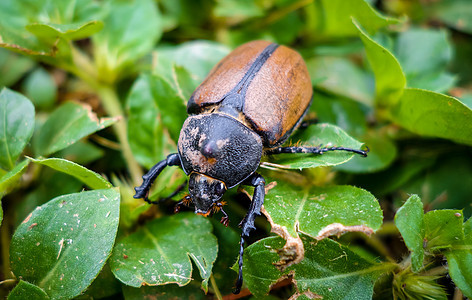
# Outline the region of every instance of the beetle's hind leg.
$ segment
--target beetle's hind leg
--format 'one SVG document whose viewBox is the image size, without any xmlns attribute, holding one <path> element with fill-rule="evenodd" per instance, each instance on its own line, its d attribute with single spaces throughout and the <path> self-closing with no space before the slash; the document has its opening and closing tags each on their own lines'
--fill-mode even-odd
<svg viewBox="0 0 472 300">
<path fill-rule="evenodd" d="M 161 161 L 152 167 L 143 177 L 143 182 L 141 186 L 135 188 L 136 193 L 133 197 L 137 199 L 142 198 L 147 202 L 151 204 L 155 204 L 159 201 L 152 201 L 148 199 L 149 190 L 151 186 L 154 181 L 164 168 L 168 166 L 172 166 L 181 165 L 180 155 L 177 153 L 172 154 L 168 155 L 166 159 Z"/>
<path fill-rule="evenodd" d="M 366 150 L 364 150 L 342 147 L 302 147 L 294 146 L 292 147 L 279 147 L 271 149 L 265 152 L 267 155 L 287 153 L 299 153 L 322 154 L 331 151 L 345 151 L 354 153 L 359 154 L 367 158 L 367 153 L 369 152 L 369 148 L 366 147 Z"/>
<path fill-rule="evenodd" d="M 242 269 L 243 265 L 243 254 L 244 250 L 245 238 L 249 237 L 250 232 L 255 229 L 254 223 L 256 216 L 261 215 L 261 208 L 264 202 L 265 194 L 265 181 L 263 177 L 257 173 L 252 174 L 243 184 L 250 185 L 255 187 L 253 198 L 249 209 L 245 217 L 241 222 L 240 225 L 242 229 L 239 258 L 239 271 L 238 278 L 236 284 L 235 290 L 232 292 L 237 295 L 241 289 L 243 281 Z"/>
</svg>

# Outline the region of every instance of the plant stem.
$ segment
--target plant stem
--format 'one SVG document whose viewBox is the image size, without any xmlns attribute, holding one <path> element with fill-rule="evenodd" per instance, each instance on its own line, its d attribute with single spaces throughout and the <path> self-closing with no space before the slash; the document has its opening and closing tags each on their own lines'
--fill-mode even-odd
<svg viewBox="0 0 472 300">
<path fill-rule="evenodd" d="M 138 186 L 141 182 L 142 170 L 133 155 L 130 146 L 128 142 L 126 118 L 118 96 L 114 87 L 110 84 L 104 84 L 99 82 L 98 77 L 98 73 L 88 57 L 72 45 L 71 45 L 74 60 L 74 64 L 65 66 L 65 69 L 74 74 L 86 83 L 100 96 L 104 109 L 110 117 L 115 117 L 120 118 L 113 126 L 115 132 L 119 143 L 121 147 L 122 154 L 129 171 L 133 185 Z"/>
<path fill-rule="evenodd" d="M 3 269 L 2 271 L 4 275 L 4 279 L 10 279 L 11 277 L 9 250 L 10 246 L 10 232 L 9 219 L 5 217 L 0 228 L 1 253 L 1 255 L 3 263 Z"/>
<path fill-rule="evenodd" d="M 217 297 L 218 300 L 222 300 L 223 298 L 220 291 L 219 290 L 213 275 L 212 273 L 210 276 L 210 281 L 216 297 Z"/>
<path fill-rule="evenodd" d="M 128 167 L 131 177 L 133 184 L 137 186 L 141 183 L 142 172 L 141 168 L 135 159 L 132 153 L 130 146 L 128 142 L 127 131 L 127 125 L 123 110 L 117 94 L 113 87 L 100 85 L 95 88 L 100 97 L 102 101 L 104 108 L 111 117 L 117 117 L 121 118 L 118 122 L 114 124 L 114 129 L 121 147 L 122 153 Z"/>
</svg>

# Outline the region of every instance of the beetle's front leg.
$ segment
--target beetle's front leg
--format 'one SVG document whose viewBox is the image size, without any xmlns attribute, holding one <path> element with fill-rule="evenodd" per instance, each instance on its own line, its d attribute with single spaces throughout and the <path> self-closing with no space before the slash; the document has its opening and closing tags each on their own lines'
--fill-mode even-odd
<svg viewBox="0 0 472 300">
<path fill-rule="evenodd" d="M 255 173 L 244 181 L 243 184 L 250 185 L 255 187 L 253 198 L 248 212 L 245 217 L 241 222 L 240 225 L 242 229 L 239 258 L 239 271 L 238 278 L 236 284 L 235 290 L 232 292 L 237 295 L 241 289 L 243 281 L 242 269 L 243 263 L 243 254 L 244 248 L 245 238 L 249 237 L 250 232 L 255 228 L 254 223 L 256 216 L 261 215 L 261 208 L 264 202 L 265 192 L 265 180 L 259 173 Z"/>
<path fill-rule="evenodd" d="M 369 151 L 368 147 L 366 150 L 361 150 L 343 147 L 300 147 L 294 146 L 292 147 L 279 147 L 268 150 L 266 154 L 270 155 L 274 154 L 291 153 L 301 153 L 322 154 L 331 151 L 343 151 L 350 152 L 362 155 L 362 156 L 366 157 Z"/>
<path fill-rule="evenodd" d="M 151 201 L 147 198 L 151 185 L 164 168 L 168 166 L 172 166 L 181 165 L 180 155 L 177 153 L 172 154 L 168 155 L 166 159 L 161 161 L 152 167 L 143 177 L 143 182 L 141 186 L 135 188 L 136 193 L 133 197 L 137 199 L 142 198 L 147 202 L 151 204 L 156 204 L 155 202 Z"/>
</svg>

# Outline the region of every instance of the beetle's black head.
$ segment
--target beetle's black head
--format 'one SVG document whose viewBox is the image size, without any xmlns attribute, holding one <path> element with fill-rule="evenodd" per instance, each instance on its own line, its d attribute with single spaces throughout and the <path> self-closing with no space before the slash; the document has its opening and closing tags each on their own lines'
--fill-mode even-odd
<svg viewBox="0 0 472 300">
<path fill-rule="evenodd" d="M 210 177 L 200 173 L 192 172 L 189 179 L 189 189 L 190 195 L 195 206 L 195 213 L 207 216 L 211 211 L 213 207 L 217 204 L 225 192 L 226 188 L 225 183 L 221 181 Z"/>
</svg>

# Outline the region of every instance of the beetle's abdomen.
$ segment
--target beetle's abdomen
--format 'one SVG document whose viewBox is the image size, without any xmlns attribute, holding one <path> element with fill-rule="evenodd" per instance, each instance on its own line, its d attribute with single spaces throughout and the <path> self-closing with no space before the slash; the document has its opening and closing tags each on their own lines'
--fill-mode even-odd
<svg viewBox="0 0 472 300">
<path fill-rule="evenodd" d="M 311 82 L 306 65 L 301 56 L 294 50 L 264 41 L 255 41 L 242 45 L 236 49 L 215 66 L 203 83 L 196 89 L 188 103 L 188 114 L 198 114 L 217 107 L 221 111 L 227 111 L 226 107 L 236 108 L 241 114 L 242 122 L 248 124 L 255 132 L 259 134 L 265 147 L 273 147 L 281 143 L 287 138 L 308 108 L 312 98 L 312 89 Z M 233 103 L 236 99 L 238 103 Z"/>
<path fill-rule="evenodd" d="M 179 137 L 178 148 L 182 163 L 182 166 L 186 174 L 193 172 L 201 173 L 222 181 L 230 188 L 238 184 L 252 174 L 258 168 L 262 154 L 262 141 L 258 134 L 235 119 L 222 114 L 214 113 L 212 114 L 203 114 L 188 117 L 183 126 Z"/>
</svg>

